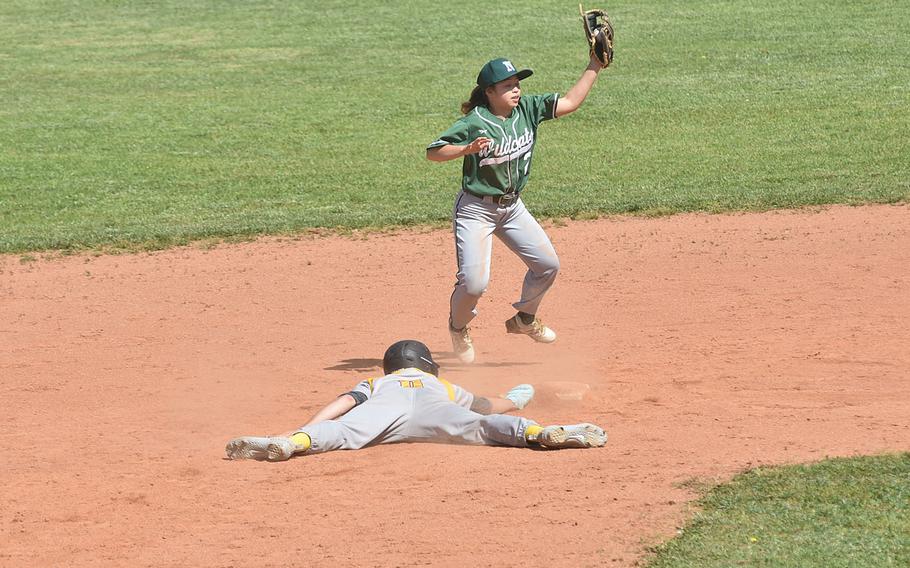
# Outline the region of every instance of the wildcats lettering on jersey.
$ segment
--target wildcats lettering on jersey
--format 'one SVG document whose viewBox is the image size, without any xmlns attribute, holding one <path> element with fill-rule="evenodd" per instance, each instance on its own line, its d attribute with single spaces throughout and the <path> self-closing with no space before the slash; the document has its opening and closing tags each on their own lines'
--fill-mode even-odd
<svg viewBox="0 0 910 568">
<path fill-rule="evenodd" d="M 532 131 L 527 128 L 525 128 L 522 134 L 517 137 L 506 136 L 498 142 L 494 140 L 486 149 L 479 154 L 481 158 L 479 166 L 498 164 L 520 158 L 520 157 L 531 149 L 534 143 L 534 135 Z"/>
<path fill-rule="evenodd" d="M 546 95 L 523 95 L 507 118 L 495 115 L 485 106 L 477 106 L 461 118 L 427 147 L 428 151 L 449 145 L 466 146 L 481 136 L 490 140 L 490 144 L 481 152 L 465 155 L 462 164 L 462 189 L 477 196 L 497 196 L 507 193 L 517 193 L 523 190 L 529 177 L 532 158 L 537 141 L 537 128 L 541 122 L 555 118 L 555 110 L 558 104 L 558 95 L 554 93 Z"/>
</svg>

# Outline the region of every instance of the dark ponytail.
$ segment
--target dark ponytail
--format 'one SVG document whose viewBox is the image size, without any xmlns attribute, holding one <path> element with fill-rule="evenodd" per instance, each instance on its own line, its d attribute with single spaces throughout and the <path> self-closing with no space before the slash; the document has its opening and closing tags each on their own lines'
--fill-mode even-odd
<svg viewBox="0 0 910 568">
<path fill-rule="evenodd" d="M 466 115 L 472 111 L 476 106 L 489 106 L 489 102 L 484 89 L 478 85 L 472 90 L 468 101 L 463 102 L 461 105 L 461 112 Z"/>
</svg>

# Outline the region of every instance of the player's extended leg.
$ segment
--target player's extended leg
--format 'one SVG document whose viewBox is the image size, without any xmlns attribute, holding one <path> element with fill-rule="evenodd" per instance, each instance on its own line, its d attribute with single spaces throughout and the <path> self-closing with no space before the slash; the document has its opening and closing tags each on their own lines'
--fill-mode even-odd
<svg viewBox="0 0 910 568">
<path fill-rule="evenodd" d="M 547 234 L 520 200 L 509 210 L 509 214 L 496 233 L 499 238 L 525 263 L 528 269 L 523 282 L 521 299 L 512 305 L 520 313 L 506 322 L 507 332 L 528 335 L 538 342 L 547 343 L 555 341 L 557 335 L 536 317 L 539 306 L 544 296 L 554 282 L 560 268 L 558 256 Z"/>
<path fill-rule="evenodd" d="M 405 390 L 392 392 L 379 399 L 374 399 L 352 409 L 336 420 L 330 420 L 303 427 L 278 436 L 266 437 L 242 437 L 231 440 L 225 448 L 228 459 L 249 459 L 273 461 L 284 461 L 296 454 L 307 453 L 317 453 L 342 449 L 358 449 L 375 444 L 401 441 L 405 435 L 404 427 L 407 422 L 407 413 L 412 407 L 411 395 Z"/>
<path fill-rule="evenodd" d="M 429 400 L 422 403 L 414 415 L 409 430 L 409 441 L 480 445 L 501 445 L 525 448 L 528 444 L 525 432 L 534 422 L 523 417 L 500 414 L 482 415 L 446 400 Z"/>
<path fill-rule="evenodd" d="M 304 433 L 310 438 L 311 444 L 305 453 L 318 453 L 336 450 L 352 450 L 383 443 L 392 443 L 404 440 L 407 421 L 406 412 L 410 410 L 411 403 L 409 398 L 406 403 L 386 406 L 375 404 L 370 401 L 354 408 L 340 418 L 303 427 L 298 431 Z"/>
<path fill-rule="evenodd" d="M 574 425 L 543 427 L 532 421 L 520 417 L 517 423 L 512 415 L 489 415 L 482 417 L 479 421 L 480 436 L 486 445 L 502 445 L 518 447 L 538 447 L 544 449 L 587 448 L 605 446 L 607 434 L 598 426 L 586 423 Z"/>
<path fill-rule="evenodd" d="M 496 223 L 496 208 L 473 196 L 462 192 L 457 199 L 453 216 L 453 226 L 456 248 L 456 257 L 458 268 L 456 284 L 450 299 L 450 309 L 449 328 L 455 353 L 463 363 L 471 363 L 474 359 L 474 352 L 467 325 L 477 314 L 476 307 L 489 282 L 492 247 L 492 237 Z"/>
<path fill-rule="evenodd" d="M 422 393 L 409 427 L 407 441 L 420 442 L 433 442 L 521 447 L 534 447 L 549 449 L 600 447 L 606 443 L 606 435 L 602 429 L 592 424 L 581 424 L 566 426 L 552 426 L 542 427 L 535 422 L 523 417 L 500 414 L 481 415 L 443 399 L 437 399 L 430 393 Z"/>
</svg>

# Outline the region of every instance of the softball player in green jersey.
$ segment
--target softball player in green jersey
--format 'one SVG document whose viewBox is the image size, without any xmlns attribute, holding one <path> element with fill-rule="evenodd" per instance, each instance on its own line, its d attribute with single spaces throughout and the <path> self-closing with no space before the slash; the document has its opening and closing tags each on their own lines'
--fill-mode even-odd
<svg viewBox="0 0 910 568">
<path fill-rule="evenodd" d="M 456 284 L 450 300 L 449 328 L 454 351 L 463 363 L 473 362 L 475 355 L 468 325 L 477 314 L 476 305 L 489 283 L 493 235 L 503 241 L 528 267 L 519 301 L 512 305 L 519 313 L 505 322 L 507 332 L 527 335 L 540 343 L 552 343 L 557 335 L 536 316 L 541 300 L 553 283 L 559 270 L 559 259 L 546 233 L 525 207 L 520 196 L 530 175 L 533 152 L 540 123 L 574 112 L 585 99 L 602 68 L 594 56 L 574 86 L 562 97 L 555 93 L 542 95 L 522 95 L 520 81 L 532 75 L 531 69 L 518 70 L 508 59 L 501 58 L 488 61 L 478 74 L 477 85 L 461 109 L 464 116 L 427 147 L 427 158 L 433 161 L 446 161 L 463 157 L 462 184 L 454 206 L 454 229 L 458 270 Z"/>
</svg>

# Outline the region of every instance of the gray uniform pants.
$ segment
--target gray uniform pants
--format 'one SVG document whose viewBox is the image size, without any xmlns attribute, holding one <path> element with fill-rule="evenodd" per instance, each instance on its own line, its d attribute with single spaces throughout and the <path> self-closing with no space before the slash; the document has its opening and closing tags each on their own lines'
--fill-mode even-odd
<svg viewBox="0 0 910 568">
<path fill-rule="evenodd" d="M 342 449 L 358 449 L 376 444 L 402 442 L 437 442 L 461 444 L 526 447 L 525 429 L 534 422 L 521 417 L 505 415 L 480 415 L 450 401 L 445 394 L 426 388 L 409 389 L 393 387 L 383 389 L 362 404 L 354 408 L 340 418 L 300 428 L 312 438 L 309 454 Z"/>
<path fill-rule="evenodd" d="M 518 255 L 528 268 L 523 284 L 520 300 L 512 305 L 516 310 L 535 315 L 544 295 L 553 284 L 559 269 L 559 262 L 556 252 L 545 231 L 528 211 L 520 198 L 511 205 L 504 208 L 462 191 L 455 201 L 453 220 L 458 268 L 457 279 L 450 303 L 450 311 L 453 328 L 462 329 L 477 315 L 476 304 L 489 284 L 493 236 L 496 236 Z"/>
</svg>

